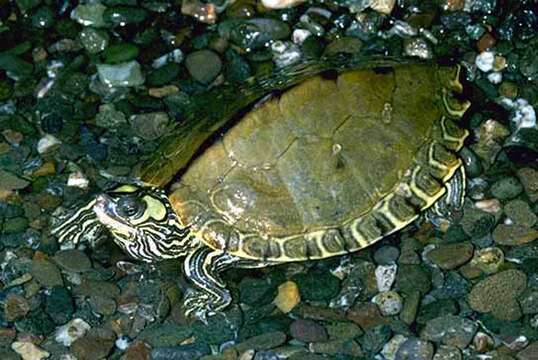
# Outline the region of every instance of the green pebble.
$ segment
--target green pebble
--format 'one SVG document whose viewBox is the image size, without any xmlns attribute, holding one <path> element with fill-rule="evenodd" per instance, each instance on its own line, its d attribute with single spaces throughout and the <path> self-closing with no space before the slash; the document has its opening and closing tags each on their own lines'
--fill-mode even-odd
<svg viewBox="0 0 538 360">
<path fill-rule="evenodd" d="M 222 63 L 218 55 L 214 52 L 210 50 L 201 50 L 190 53 L 186 58 L 185 63 L 187 69 L 193 78 L 197 81 L 204 84 L 208 84 L 215 79 L 222 69 Z"/>
<path fill-rule="evenodd" d="M 144 9 L 139 7 L 121 6 L 116 7 L 108 8 L 103 12 L 103 18 L 106 23 L 115 26 L 122 26 L 126 24 L 134 24 L 139 23 L 145 20 L 148 14 L 148 12 Z"/>
<path fill-rule="evenodd" d="M 47 335 L 51 333 L 55 329 L 55 325 L 49 316 L 43 310 L 38 308 L 38 309 L 29 314 L 29 316 L 19 321 L 15 322 L 15 327 L 18 331 L 35 335 Z"/>
<path fill-rule="evenodd" d="M 495 182 L 490 189 L 492 196 L 500 200 L 505 200 L 512 199 L 519 195 L 523 191 L 523 187 L 516 177 L 505 177 Z"/>
<path fill-rule="evenodd" d="M 337 295 L 340 290 L 340 284 L 338 279 L 329 272 L 323 271 L 311 271 L 307 273 L 295 275 L 293 279 L 297 284 L 300 291 L 301 299 L 312 301 L 327 301 Z"/>
<path fill-rule="evenodd" d="M 49 28 L 54 24 L 55 20 L 54 16 L 55 16 L 54 12 L 48 7 L 43 6 L 45 7 L 41 7 L 33 14 L 32 19 L 32 25 L 37 28 L 45 29 Z"/>
<path fill-rule="evenodd" d="M 22 14 L 23 13 L 24 14 L 29 10 L 35 7 L 41 3 L 43 1 L 41 0 L 16 0 L 16 2 Z"/>
<path fill-rule="evenodd" d="M 354 323 L 350 322 L 335 322 L 331 323 L 325 324 L 325 327 L 330 338 L 333 339 L 349 339 L 354 338 L 363 334 L 363 332 L 359 326 Z"/>
<path fill-rule="evenodd" d="M 45 310 L 51 317 L 54 322 L 59 325 L 64 324 L 70 320 L 74 311 L 73 301 L 69 291 L 63 287 L 53 287 L 49 295 L 47 296 L 45 304 Z"/>
<path fill-rule="evenodd" d="M 270 302 L 275 298 L 276 292 L 277 284 L 273 283 L 269 280 L 271 278 L 264 278 L 258 279 L 256 278 L 246 277 L 241 280 L 239 285 L 240 295 L 240 302 L 250 305 L 257 305 L 257 306 L 266 304 Z"/>
<path fill-rule="evenodd" d="M 5 220 L 2 229 L 3 233 L 8 234 L 12 234 L 21 233 L 25 231 L 28 227 L 29 222 L 27 218 L 20 216 L 21 217 L 16 217 L 8 219 Z"/>
<path fill-rule="evenodd" d="M 504 207 L 504 211 L 507 216 L 516 224 L 521 225 L 528 227 L 533 227 L 537 221 L 537 217 L 532 210 L 529 204 L 525 201 L 516 199 L 508 202 Z"/>
<path fill-rule="evenodd" d="M 4 101 L 9 99 L 11 96 L 13 92 L 13 87 L 11 83 L 7 80 L 0 80 L 0 101 Z"/>
<path fill-rule="evenodd" d="M 24 60 L 23 60 L 16 56 L 10 53 L 2 52 L 4 53 L 0 53 L 0 69 L 10 72 L 19 77 L 25 77 L 31 75 L 33 69 L 33 65 Z"/>
<path fill-rule="evenodd" d="M 458 311 L 458 307 L 454 300 L 450 299 L 442 299 L 437 301 L 436 301 L 420 306 L 416 321 L 420 324 L 425 324 L 429 321 L 433 319 L 441 316 L 450 315 L 456 315 Z"/>
<path fill-rule="evenodd" d="M 137 338 L 149 344 L 153 347 L 176 346 L 182 344 L 180 343 L 192 335 L 192 330 L 190 326 L 170 323 L 163 324 L 154 324 L 146 328 L 139 334 Z"/>
<path fill-rule="evenodd" d="M 139 53 L 139 49 L 136 45 L 129 43 L 121 43 L 119 44 L 112 45 L 106 48 L 103 54 L 106 63 L 115 64 L 128 61 L 133 60 L 137 57 Z"/>
<path fill-rule="evenodd" d="M 156 69 L 149 74 L 147 78 L 148 85 L 158 87 L 162 86 L 172 81 L 177 78 L 180 72 L 180 67 L 177 63 L 169 62 L 157 69 Z"/>
<path fill-rule="evenodd" d="M 407 264 L 401 264 L 398 270 L 396 279 L 395 290 L 404 294 L 408 294 L 418 290 L 422 295 L 427 293 L 431 286 L 430 276 L 426 270 L 419 265 Z"/>
</svg>

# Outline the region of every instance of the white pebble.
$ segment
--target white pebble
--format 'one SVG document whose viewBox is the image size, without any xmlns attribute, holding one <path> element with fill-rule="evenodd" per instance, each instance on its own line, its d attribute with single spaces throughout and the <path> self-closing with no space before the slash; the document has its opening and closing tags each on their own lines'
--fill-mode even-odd
<svg viewBox="0 0 538 360">
<path fill-rule="evenodd" d="M 123 351 L 127 349 L 129 347 L 130 343 L 129 339 L 127 337 L 123 336 L 121 336 L 115 341 L 115 345 L 119 350 Z"/>
<path fill-rule="evenodd" d="M 311 35 L 311 32 L 305 29 L 295 29 L 293 32 L 292 36 L 292 40 L 295 44 L 300 45 Z"/>
<path fill-rule="evenodd" d="M 501 211 L 501 204 L 499 200 L 497 199 L 484 199 L 486 200 L 482 200 L 475 202 L 475 207 L 480 210 L 493 214 L 495 214 Z"/>
<path fill-rule="evenodd" d="M 37 149 L 38 153 L 43 154 L 47 152 L 58 145 L 62 142 L 52 135 L 48 134 L 47 134 L 39 140 L 37 145 Z"/>
<path fill-rule="evenodd" d="M 515 111 L 514 115 L 511 120 L 516 124 L 516 129 L 525 128 L 536 128 L 536 113 L 534 109 L 528 102 L 526 99 L 518 98 L 515 103 Z"/>
<path fill-rule="evenodd" d="M 282 9 L 296 6 L 306 1 L 304 0 L 262 0 L 262 2 L 263 6 L 269 9 Z"/>
<path fill-rule="evenodd" d="M 82 189 L 86 189 L 89 185 L 89 181 L 80 171 L 76 171 L 76 172 L 70 174 L 67 181 L 67 186 L 73 187 L 77 187 Z"/>
<path fill-rule="evenodd" d="M 498 84 L 501 83 L 502 79 L 502 73 L 500 72 L 491 72 L 487 77 L 490 82 L 494 84 Z"/>
<path fill-rule="evenodd" d="M 398 335 L 393 336 L 390 341 L 386 343 L 381 352 L 381 355 L 383 355 L 383 358 L 387 360 L 395 360 L 396 358 L 396 354 L 398 350 L 401 346 L 408 338 L 400 334 L 396 334 Z"/>
<path fill-rule="evenodd" d="M 74 341 L 83 336 L 91 327 L 90 325 L 83 320 L 79 318 L 75 318 L 66 324 L 57 328 L 55 335 L 55 340 L 60 343 L 67 347 L 71 345 Z"/>
<path fill-rule="evenodd" d="M 377 305 L 380 311 L 383 316 L 390 316 L 397 315 L 402 310 L 403 306 L 402 299 L 398 293 L 394 291 L 385 291 L 387 292 L 382 292 L 376 295 L 372 300 L 373 303 Z"/>
<path fill-rule="evenodd" d="M 475 60 L 476 65 L 480 70 L 484 72 L 488 72 L 492 70 L 493 68 L 495 57 L 493 52 L 491 51 L 484 51 L 477 56 Z"/>
<path fill-rule="evenodd" d="M 380 265 L 376 268 L 375 272 L 377 287 L 380 292 L 382 292 L 390 290 L 395 280 L 396 275 L 397 271 L 397 264 L 392 264 L 390 265 Z"/>
</svg>

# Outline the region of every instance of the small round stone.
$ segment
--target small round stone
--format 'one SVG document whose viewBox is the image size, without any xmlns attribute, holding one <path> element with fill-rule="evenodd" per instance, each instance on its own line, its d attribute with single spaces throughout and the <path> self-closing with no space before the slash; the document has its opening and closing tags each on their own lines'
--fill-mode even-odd
<svg viewBox="0 0 538 360">
<path fill-rule="evenodd" d="M 210 50 L 199 50 L 187 55 L 185 62 L 187 69 L 191 75 L 195 80 L 204 84 L 209 84 L 215 79 L 222 69 L 222 63 L 218 55 L 214 52 Z"/>
<path fill-rule="evenodd" d="M 402 299 L 398 293 L 394 291 L 386 291 L 378 294 L 371 300 L 378 306 L 380 311 L 383 316 L 391 316 L 400 313 L 403 307 L 403 303 Z"/>
<path fill-rule="evenodd" d="M 395 263 L 399 257 L 400 251 L 397 247 L 393 246 L 381 246 L 374 254 L 374 259 L 377 264 L 382 265 L 389 265 Z"/>
<path fill-rule="evenodd" d="M 474 248 L 472 244 L 468 242 L 459 243 L 442 245 L 441 245 L 428 252 L 426 256 L 430 261 L 444 270 L 450 270 L 456 268 L 470 260 L 473 255 L 473 250 Z"/>
</svg>

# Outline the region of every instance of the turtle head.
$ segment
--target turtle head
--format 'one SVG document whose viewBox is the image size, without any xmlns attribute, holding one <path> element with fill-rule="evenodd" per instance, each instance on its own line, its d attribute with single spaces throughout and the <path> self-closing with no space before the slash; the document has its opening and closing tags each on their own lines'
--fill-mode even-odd
<svg viewBox="0 0 538 360">
<path fill-rule="evenodd" d="M 112 235 L 114 240 L 127 254 L 136 259 L 150 261 L 181 257 L 187 254 L 192 248 L 195 241 L 188 226 L 184 225 L 174 211 L 164 191 L 158 188 L 134 185 L 123 185 L 99 195 L 94 200 L 77 212 L 51 232 L 59 237 L 60 242 L 68 238 L 77 242 L 87 228 L 101 225 L 107 228 Z"/>
</svg>

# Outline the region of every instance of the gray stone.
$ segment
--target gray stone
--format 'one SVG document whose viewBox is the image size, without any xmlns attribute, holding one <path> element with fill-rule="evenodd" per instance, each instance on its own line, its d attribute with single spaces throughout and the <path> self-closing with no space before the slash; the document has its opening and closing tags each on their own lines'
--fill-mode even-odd
<svg viewBox="0 0 538 360">
<path fill-rule="evenodd" d="M 58 252 L 54 255 L 54 259 L 57 264 L 62 268 L 68 271 L 77 272 L 83 272 L 91 269 L 91 262 L 84 252 L 76 249 L 71 249 L 67 250 L 63 250 Z"/>
<path fill-rule="evenodd" d="M 522 245 L 533 241 L 538 238 L 538 230 L 524 226 L 513 224 L 514 225 L 509 225 L 501 223 L 495 229 L 492 234 L 494 241 L 498 244 L 504 245 L 515 246 Z"/>
<path fill-rule="evenodd" d="M 478 328 L 477 324 L 465 318 L 451 315 L 447 315 L 429 320 L 421 333 L 421 338 L 426 340 L 453 346 L 463 349 L 467 347 L 472 340 L 474 335 Z"/>
<path fill-rule="evenodd" d="M 463 358 L 461 352 L 458 348 L 452 346 L 440 345 L 436 353 L 432 360 L 462 360 Z"/>
<path fill-rule="evenodd" d="M 425 341 L 415 338 L 409 338 L 399 347 L 396 353 L 395 360 L 431 360 L 434 354 L 434 350 L 433 345 L 429 342 Z"/>
<path fill-rule="evenodd" d="M 42 259 L 40 260 L 32 260 L 31 271 L 32 275 L 41 285 L 49 287 L 59 286 L 63 286 L 63 280 L 60 272 L 56 265 L 52 263 L 47 260 Z"/>
<path fill-rule="evenodd" d="M 212 82 L 220 72 L 222 68 L 222 63 L 218 55 L 214 52 L 210 50 L 201 50 L 190 53 L 186 58 L 185 64 L 190 74 L 197 81 L 206 84 L 208 84 Z"/>
<path fill-rule="evenodd" d="M 147 343 L 154 347 L 169 347 L 179 345 L 192 334 L 192 330 L 190 327 L 171 323 L 166 323 L 164 324 L 154 324 L 146 328 L 139 334 L 138 339 Z"/>
<path fill-rule="evenodd" d="M 507 203 L 504 207 L 504 212 L 515 224 L 520 225 L 526 227 L 532 227 L 536 224 L 537 220 L 537 216 L 533 212 L 531 208 L 528 203 L 522 200 L 512 200 Z"/>
<path fill-rule="evenodd" d="M 285 333 L 278 331 L 274 332 L 271 332 L 256 336 L 250 338 L 232 347 L 240 354 L 241 354 L 250 349 L 257 351 L 262 350 L 266 350 L 275 348 L 285 343 L 287 338 Z"/>
<path fill-rule="evenodd" d="M 129 120 L 131 124 L 133 130 L 136 134 L 144 139 L 149 140 L 153 140 L 157 139 L 163 135 L 168 131 L 169 118 L 167 113 L 163 112 L 154 112 L 152 113 L 148 113 L 132 115 Z"/>
<path fill-rule="evenodd" d="M 473 245 L 468 242 L 461 242 L 463 243 L 443 244 L 438 246 L 427 253 L 426 257 L 437 266 L 444 270 L 450 270 L 456 268 L 470 260 L 473 255 Z"/>
<path fill-rule="evenodd" d="M 318 342 L 327 340 L 328 336 L 326 331 L 324 327 L 317 323 L 311 320 L 304 320 L 300 319 L 293 322 L 290 326 L 290 333 L 294 338 L 303 342 Z"/>
<path fill-rule="evenodd" d="M 512 199 L 519 195 L 523 191 L 523 187 L 516 177 L 504 177 L 492 184 L 490 191 L 494 197 L 500 200 L 505 200 Z"/>
<path fill-rule="evenodd" d="M 28 186 L 30 182 L 17 176 L 13 174 L 0 169 L 0 190 L 9 191 L 17 190 L 22 189 Z"/>
</svg>

